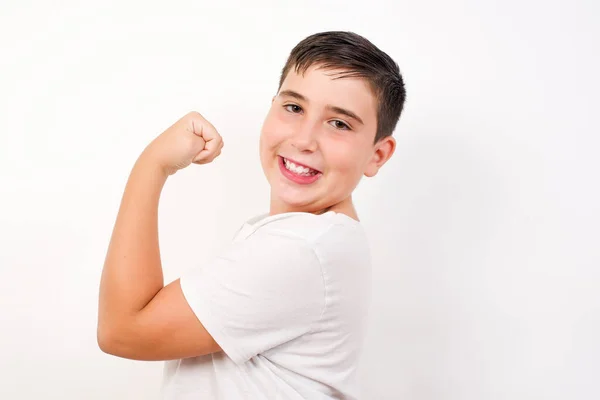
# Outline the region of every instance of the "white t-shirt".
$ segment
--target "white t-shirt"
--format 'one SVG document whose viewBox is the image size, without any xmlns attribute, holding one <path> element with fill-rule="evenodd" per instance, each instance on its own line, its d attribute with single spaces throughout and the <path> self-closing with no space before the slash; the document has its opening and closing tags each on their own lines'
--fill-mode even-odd
<svg viewBox="0 0 600 400">
<path fill-rule="evenodd" d="M 267 399 L 271 400 L 318 399 L 355 399 L 359 397 L 357 368 L 366 326 L 366 320 L 371 294 L 370 253 L 364 230 L 359 222 L 343 214 L 330 211 L 320 215 L 299 212 L 258 216 L 246 222 L 223 253 L 207 265 L 193 269 L 181 277 L 181 286 L 186 299 L 201 322 L 224 351 L 202 356 L 166 362 L 162 394 L 164 399 Z"/>
</svg>

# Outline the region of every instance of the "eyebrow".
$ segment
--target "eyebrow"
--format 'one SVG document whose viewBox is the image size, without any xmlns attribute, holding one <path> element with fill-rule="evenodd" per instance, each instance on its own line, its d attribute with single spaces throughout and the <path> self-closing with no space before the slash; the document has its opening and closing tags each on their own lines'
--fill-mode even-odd
<svg viewBox="0 0 600 400">
<path fill-rule="evenodd" d="M 360 117 L 355 113 L 349 110 L 345 109 L 341 107 L 330 105 L 325 106 L 327 109 L 336 113 L 344 115 L 355 120 L 364 126 L 364 123 Z M 304 102 L 309 103 L 309 100 L 303 95 L 299 93 L 292 90 L 284 90 L 279 93 L 278 97 L 279 96 L 285 96 L 292 97 Z"/>
</svg>

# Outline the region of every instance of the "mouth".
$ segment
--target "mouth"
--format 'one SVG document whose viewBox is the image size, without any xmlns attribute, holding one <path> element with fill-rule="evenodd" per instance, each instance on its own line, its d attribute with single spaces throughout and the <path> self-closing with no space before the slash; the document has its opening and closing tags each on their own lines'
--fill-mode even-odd
<svg viewBox="0 0 600 400">
<path fill-rule="evenodd" d="M 296 183 L 303 184 L 309 184 L 314 182 L 320 178 L 323 175 L 322 172 L 306 165 L 297 162 L 278 155 L 280 169 L 283 175 Z"/>
<path fill-rule="evenodd" d="M 290 159 L 280 156 L 283 161 L 285 167 L 290 171 L 296 173 L 300 175 L 315 175 L 321 173 L 321 171 L 306 165 Z"/>
</svg>

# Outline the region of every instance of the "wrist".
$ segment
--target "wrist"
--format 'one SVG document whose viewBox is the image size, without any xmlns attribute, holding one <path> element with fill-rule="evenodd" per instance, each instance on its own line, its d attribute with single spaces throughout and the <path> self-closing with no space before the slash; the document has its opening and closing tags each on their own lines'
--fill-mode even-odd
<svg viewBox="0 0 600 400">
<path fill-rule="evenodd" d="M 164 167 L 146 148 L 139 157 L 136 163 L 136 168 L 140 168 L 149 171 L 153 174 L 161 178 L 166 179 L 172 174 L 167 167 Z"/>
</svg>

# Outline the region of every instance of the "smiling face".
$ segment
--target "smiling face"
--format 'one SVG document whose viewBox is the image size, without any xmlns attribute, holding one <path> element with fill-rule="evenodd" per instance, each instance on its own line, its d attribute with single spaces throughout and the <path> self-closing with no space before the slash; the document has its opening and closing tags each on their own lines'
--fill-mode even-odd
<svg viewBox="0 0 600 400">
<path fill-rule="evenodd" d="M 377 127 L 377 101 L 367 81 L 362 78 L 346 77 L 336 79 L 336 70 L 322 69 L 317 66 L 310 66 L 304 74 L 297 74 L 293 67 L 282 84 L 279 93 L 273 99 L 271 108 L 263 124 L 260 141 L 260 154 L 263 170 L 271 188 L 271 214 L 296 211 L 318 213 L 330 208 L 344 210 L 352 207 L 351 194 L 363 175 L 373 176 L 392 154 L 396 145 L 391 135 L 373 144 Z"/>
</svg>

